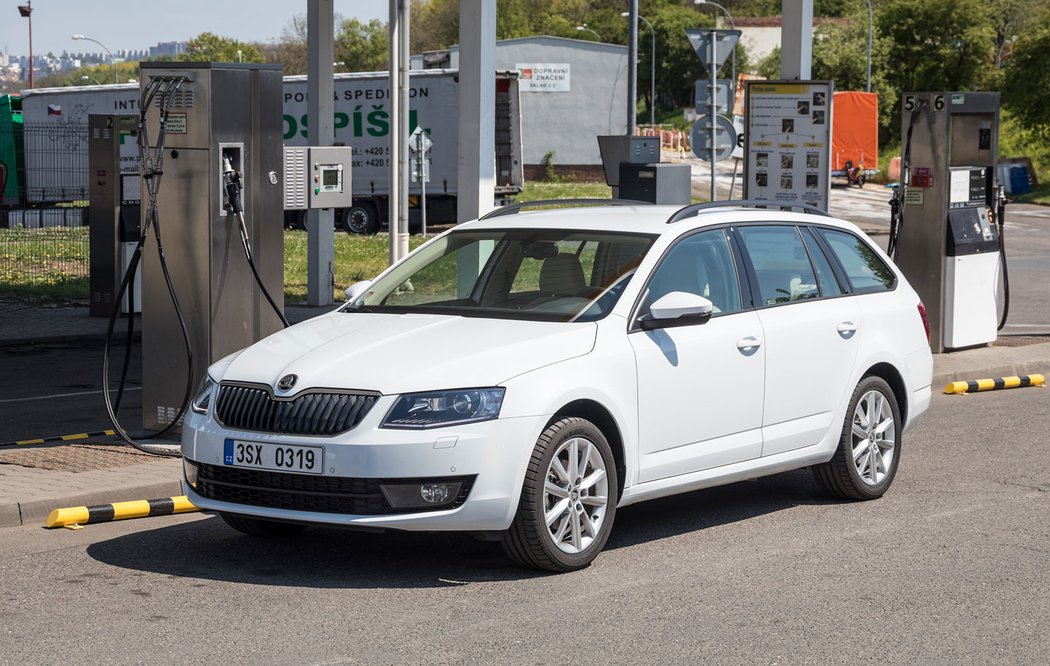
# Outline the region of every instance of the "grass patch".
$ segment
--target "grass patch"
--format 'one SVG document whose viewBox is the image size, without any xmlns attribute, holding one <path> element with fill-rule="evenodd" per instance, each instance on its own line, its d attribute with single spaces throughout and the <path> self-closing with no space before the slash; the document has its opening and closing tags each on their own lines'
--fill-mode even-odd
<svg viewBox="0 0 1050 666">
<path fill-rule="evenodd" d="M 88 231 L 87 227 L 57 228 L 37 229 L 0 229 L 0 298 L 29 302 L 52 303 L 88 300 L 89 284 L 89 254 Z"/>
<path fill-rule="evenodd" d="M 611 198 L 611 188 L 602 181 L 596 182 L 526 182 L 523 192 L 515 197 L 515 202 L 524 202 L 551 199 L 580 198 L 595 198 L 606 199 Z"/>
<path fill-rule="evenodd" d="M 334 268 L 335 298 L 342 301 L 344 289 L 353 283 L 374 278 L 388 266 L 388 234 L 378 234 L 374 236 L 352 235 L 339 232 L 334 235 Z M 292 303 L 305 301 L 307 297 L 307 233 L 303 231 L 286 231 L 284 251 L 285 302 Z M 414 234 L 409 240 L 410 251 L 422 244 L 427 239 Z"/>
</svg>

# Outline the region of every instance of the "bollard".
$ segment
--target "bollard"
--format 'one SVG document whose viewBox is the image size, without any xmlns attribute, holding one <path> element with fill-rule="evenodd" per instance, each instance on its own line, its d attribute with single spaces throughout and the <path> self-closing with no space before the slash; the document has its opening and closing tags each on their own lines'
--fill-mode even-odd
<svg viewBox="0 0 1050 666">
<path fill-rule="evenodd" d="M 47 517 L 45 527 L 50 528 L 79 526 L 111 521 L 154 516 L 175 514 L 200 511 L 184 496 L 157 499 L 130 501 L 90 506 L 84 506 L 54 509 Z"/>
<path fill-rule="evenodd" d="M 945 394 L 965 394 L 969 392 L 973 392 L 1002 389 L 1035 386 L 1045 387 L 1045 377 L 1040 374 L 1034 374 L 991 379 L 982 379 L 974 381 L 958 381 L 948 383 L 944 391 Z"/>
</svg>

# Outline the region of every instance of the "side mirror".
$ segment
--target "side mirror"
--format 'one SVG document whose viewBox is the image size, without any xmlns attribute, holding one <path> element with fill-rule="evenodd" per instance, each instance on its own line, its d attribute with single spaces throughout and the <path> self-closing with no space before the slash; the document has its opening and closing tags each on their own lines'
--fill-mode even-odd
<svg viewBox="0 0 1050 666">
<path fill-rule="evenodd" d="M 353 301 L 366 292 L 367 292 L 372 283 L 371 281 L 359 281 L 349 286 L 345 291 L 345 298 L 348 303 Z"/>
<path fill-rule="evenodd" d="M 653 303 L 650 307 L 651 318 L 640 321 L 640 325 L 643 330 L 650 330 L 662 328 L 704 324 L 711 318 L 714 307 L 712 302 L 705 297 L 692 293 L 676 291 L 666 294 Z"/>
</svg>

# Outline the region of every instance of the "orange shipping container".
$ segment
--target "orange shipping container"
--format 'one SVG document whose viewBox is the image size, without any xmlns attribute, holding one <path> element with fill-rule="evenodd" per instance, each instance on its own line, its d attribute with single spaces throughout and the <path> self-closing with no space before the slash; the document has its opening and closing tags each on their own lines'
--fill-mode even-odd
<svg viewBox="0 0 1050 666">
<path fill-rule="evenodd" d="M 876 93 L 858 92 L 834 92 L 832 143 L 832 172 L 846 171 L 846 161 L 852 161 L 853 166 L 869 170 L 877 170 L 878 154 L 878 101 Z"/>
</svg>

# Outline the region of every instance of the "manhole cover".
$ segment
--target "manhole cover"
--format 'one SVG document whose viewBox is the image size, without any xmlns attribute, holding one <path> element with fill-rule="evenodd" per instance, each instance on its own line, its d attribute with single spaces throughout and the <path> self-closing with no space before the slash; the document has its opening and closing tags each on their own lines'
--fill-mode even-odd
<svg viewBox="0 0 1050 666">
<path fill-rule="evenodd" d="M 140 464 L 156 459 L 156 457 L 138 451 L 129 446 L 111 445 L 67 445 L 19 450 L 11 450 L 0 452 L 0 464 L 4 464 L 75 473 Z"/>
<path fill-rule="evenodd" d="M 1044 335 L 1006 335 L 1000 337 L 991 345 L 1001 347 L 1019 347 L 1050 342 L 1050 336 Z"/>
</svg>

